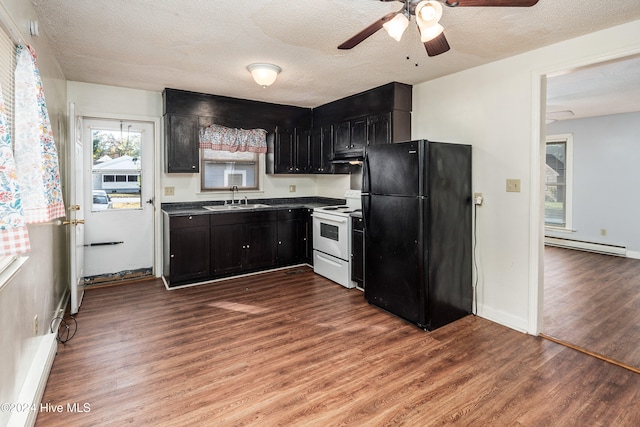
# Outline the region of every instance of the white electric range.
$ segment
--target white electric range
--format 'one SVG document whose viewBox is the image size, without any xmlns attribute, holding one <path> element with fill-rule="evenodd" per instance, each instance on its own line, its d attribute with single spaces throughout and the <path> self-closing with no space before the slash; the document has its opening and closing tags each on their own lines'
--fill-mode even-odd
<svg viewBox="0 0 640 427">
<path fill-rule="evenodd" d="M 313 210 L 313 226 L 314 272 L 327 278 L 347 288 L 354 288 L 357 284 L 351 280 L 351 213 L 361 212 L 361 190 L 348 190 L 345 194 L 346 203 L 342 205 L 318 207 Z"/>
</svg>

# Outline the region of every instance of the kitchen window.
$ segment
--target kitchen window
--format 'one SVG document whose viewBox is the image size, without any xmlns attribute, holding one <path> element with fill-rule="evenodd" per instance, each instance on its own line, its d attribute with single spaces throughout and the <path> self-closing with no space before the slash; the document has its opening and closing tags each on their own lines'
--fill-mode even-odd
<svg viewBox="0 0 640 427">
<path fill-rule="evenodd" d="M 240 190 L 255 190 L 259 189 L 259 154 L 251 152 L 233 152 L 205 149 L 201 149 L 201 191 L 228 191 L 231 187 L 236 186 Z"/>
<path fill-rule="evenodd" d="M 546 138 L 546 155 L 545 184 L 545 226 L 569 230 L 573 229 L 572 228 L 571 220 L 572 216 L 572 195 L 573 143 L 572 135 L 568 134 L 564 135 L 551 135 Z"/>
</svg>

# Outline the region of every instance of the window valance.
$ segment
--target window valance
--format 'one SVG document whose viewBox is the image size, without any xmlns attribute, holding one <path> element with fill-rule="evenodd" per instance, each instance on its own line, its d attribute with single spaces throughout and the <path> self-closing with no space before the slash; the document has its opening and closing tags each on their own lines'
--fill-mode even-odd
<svg viewBox="0 0 640 427">
<path fill-rule="evenodd" d="M 213 150 L 234 152 L 238 151 L 243 152 L 266 153 L 267 149 L 266 137 L 267 131 L 263 129 L 248 129 L 230 128 L 214 124 L 200 129 L 199 138 L 199 144 L 200 148 Z"/>
</svg>

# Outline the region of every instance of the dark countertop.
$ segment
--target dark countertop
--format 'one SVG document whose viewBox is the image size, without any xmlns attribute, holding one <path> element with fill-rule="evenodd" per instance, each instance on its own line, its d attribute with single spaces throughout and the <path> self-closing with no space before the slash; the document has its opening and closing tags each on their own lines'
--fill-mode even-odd
<svg viewBox="0 0 640 427">
<path fill-rule="evenodd" d="M 262 199 L 248 199 L 248 204 L 261 204 L 270 205 L 267 207 L 254 208 L 252 209 L 246 208 L 235 210 L 229 210 L 213 211 L 205 209 L 203 206 L 223 205 L 223 201 L 206 201 L 190 202 L 168 203 L 162 203 L 161 208 L 167 215 L 172 216 L 214 214 L 240 212 L 246 212 L 268 210 L 277 210 L 291 208 L 313 208 L 321 206 L 341 205 L 345 203 L 345 199 L 330 198 L 322 197 L 301 197 L 297 198 L 284 198 Z"/>
</svg>

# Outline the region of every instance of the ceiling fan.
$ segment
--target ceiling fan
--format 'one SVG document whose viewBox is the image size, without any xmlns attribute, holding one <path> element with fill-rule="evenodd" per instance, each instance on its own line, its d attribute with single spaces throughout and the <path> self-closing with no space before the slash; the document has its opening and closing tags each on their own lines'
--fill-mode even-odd
<svg viewBox="0 0 640 427">
<path fill-rule="evenodd" d="M 443 31 L 443 27 L 439 22 L 443 12 L 442 4 L 451 7 L 530 7 L 535 5 L 539 0 L 436 0 L 396 0 L 404 3 L 403 8 L 397 12 L 392 12 L 379 19 L 340 45 L 337 49 L 351 49 L 369 37 L 382 28 L 386 30 L 391 37 L 399 41 L 403 33 L 408 26 L 411 16 L 415 16 L 416 22 L 419 29 L 422 41 L 429 56 L 435 56 L 447 52 L 450 48 Z M 385 2 L 394 0 L 379 0 Z"/>
</svg>

